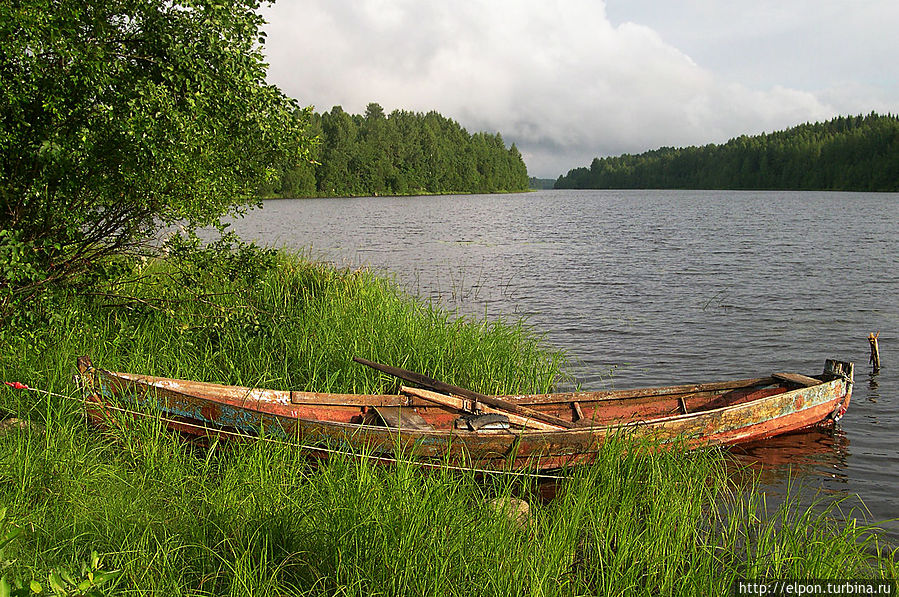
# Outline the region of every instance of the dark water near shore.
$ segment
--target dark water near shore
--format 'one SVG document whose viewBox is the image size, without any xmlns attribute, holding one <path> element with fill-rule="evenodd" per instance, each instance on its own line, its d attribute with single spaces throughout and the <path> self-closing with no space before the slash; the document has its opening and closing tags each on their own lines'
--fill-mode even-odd
<svg viewBox="0 0 899 597">
<path fill-rule="evenodd" d="M 875 521 L 899 516 L 899 317 L 899 194 L 678 191 L 543 191 L 516 195 L 270 201 L 232 226 L 244 237 L 272 246 L 311 250 L 313 256 L 341 264 L 366 265 L 389 272 L 414 293 L 439 300 L 478 317 L 523 316 L 554 345 L 564 348 L 573 361 L 574 382 L 586 389 L 617 388 L 757 376 L 780 370 L 819 374 L 827 357 L 856 362 L 856 383 L 851 408 L 835 432 L 798 434 L 749 450 L 749 457 L 763 464 L 764 480 L 776 494 L 792 475 L 811 489 L 859 495 Z M 883 372 L 871 376 L 867 334 L 879 330 Z M 886 537 L 899 544 L 899 522 L 885 522 Z"/>
</svg>

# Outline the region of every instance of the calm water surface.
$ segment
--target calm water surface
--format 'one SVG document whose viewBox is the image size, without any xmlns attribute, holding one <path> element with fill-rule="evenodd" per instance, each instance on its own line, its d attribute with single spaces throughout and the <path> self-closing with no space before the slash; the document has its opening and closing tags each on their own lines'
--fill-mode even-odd
<svg viewBox="0 0 899 597">
<path fill-rule="evenodd" d="M 681 191 L 546 191 L 512 195 L 271 201 L 232 225 L 242 236 L 270 246 L 311 249 L 313 256 L 340 264 L 366 265 L 391 273 L 411 291 L 480 317 L 526 317 L 529 323 L 572 357 L 574 382 L 588 389 L 709 381 L 787 371 L 819 374 L 827 357 L 856 362 L 856 381 L 851 408 L 835 432 L 802 434 L 774 440 L 749 451 L 750 457 L 764 464 L 764 478 L 774 492 L 784 487 L 789 476 L 801 477 L 804 485 L 827 492 L 859 494 L 875 521 L 899 517 L 899 343 L 899 194 Z M 882 373 L 871 376 L 867 333 L 880 330 Z M 899 544 L 899 522 L 885 522 L 886 536 Z"/>
</svg>

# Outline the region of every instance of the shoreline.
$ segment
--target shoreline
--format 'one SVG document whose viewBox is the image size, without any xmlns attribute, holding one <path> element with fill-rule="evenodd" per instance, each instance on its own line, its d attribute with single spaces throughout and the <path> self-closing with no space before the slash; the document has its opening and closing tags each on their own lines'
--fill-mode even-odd
<svg viewBox="0 0 899 597">
<path fill-rule="evenodd" d="M 2 388 L 0 409 L 46 426 L 46 434 L 0 433 L 0 501 L 8 507 L 8 519 L 25 533 L 5 549 L 15 563 L 1 573 L 45 579 L 52 569 L 77 570 L 95 549 L 107 570 L 122 570 L 113 587 L 138 593 L 334 595 L 346 587 L 397 594 L 523 594 L 571 595 L 644 586 L 648 593 L 703 594 L 728 591 L 737 578 L 896 578 L 895 559 L 873 529 L 838 518 L 840 502 L 819 502 L 806 509 L 792 495 L 773 513 L 763 510 L 764 496 L 753 484 L 737 488 L 724 472 L 722 452 L 635 454 L 612 441 L 597 465 L 574 470 L 559 497 L 544 503 L 532 481 L 420 470 L 411 461 L 380 468 L 349 458 L 312 466 L 297 447 L 260 441 L 194 450 L 150 420 L 101 431 L 85 425 L 79 404 Z M 0 331 L 11 350 L 0 356 L 6 378 L 77 397 L 68 372 L 76 355 L 89 353 L 100 366 L 191 379 L 329 391 L 380 392 L 393 382 L 346 363 L 348 353 L 369 353 L 370 358 L 431 372 L 452 383 L 486 393 L 535 392 L 552 388 L 564 371 L 564 356 L 515 323 L 459 317 L 400 292 L 394 283 L 366 271 L 335 268 L 285 252 L 244 252 L 177 255 L 143 265 L 130 263 L 126 278 L 107 281 L 110 296 L 68 295 L 43 329 Z M 523 527 L 486 504 L 515 498 L 530 502 L 529 520 Z"/>
</svg>

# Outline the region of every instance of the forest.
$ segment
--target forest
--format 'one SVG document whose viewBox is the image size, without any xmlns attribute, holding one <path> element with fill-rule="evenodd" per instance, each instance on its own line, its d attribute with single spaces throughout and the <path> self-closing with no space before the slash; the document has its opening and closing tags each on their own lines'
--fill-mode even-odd
<svg viewBox="0 0 899 597">
<path fill-rule="evenodd" d="M 802 190 L 899 191 L 899 116 L 872 113 L 865 116 L 838 117 L 823 123 L 809 123 L 773 133 L 734 138 L 723 144 L 681 148 L 665 147 L 637 155 L 626 155 L 594 159 L 591 166 L 573 169 L 556 181 L 555 189 L 624 189 L 628 188 Z"/>
<path fill-rule="evenodd" d="M 262 195 L 289 198 L 302 197 L 361 196 L 461 193 L 485 193 L 528 190 L 528 174 L 520 152 L 514 144 L 507 148 L 500 134 L 480 132 L 469 134 L 460 124 L 433 111 L 424 113 L 396 110 L 387 115 L 378 103 L 369 103 L 364 115 L 349 114 L 337 105 L 329 112 L 313 113 L 307 133 L 314 144 L 311 159 L 283 172 L 279 182 L 264 190 Z"/>
</svg>

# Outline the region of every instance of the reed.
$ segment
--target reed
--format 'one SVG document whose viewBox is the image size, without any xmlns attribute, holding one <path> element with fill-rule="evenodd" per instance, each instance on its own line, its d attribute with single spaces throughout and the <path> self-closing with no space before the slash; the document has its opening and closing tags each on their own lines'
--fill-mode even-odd
<svg viewBox="0 0 899 597">
<path fill-rule="evenodd" d="M 123 571 L 109 590 L 116 594 L 151 595 L 703 595 L 727 593 L 737 578 L 895 578 L 894 558 L 878 540 L 874 530 L 856 523 L 833 502 L 799 508 L 793 499 L 769 513 L 754 483 L 736 485 L 721 453 L 637 449 L 623 437 L 607 443 L 594 466 L 571 471 L 558 483 L 556 500 L 544 501 L 536 479 L 426 468 L 405 457 L 393 466 L 378 466 L 361 457 L 341 456 L 316 464 L 299 448 L 268 439 L 199 449 L 183 443 L 152 418 L 103 431 L 85 426 L 77 401 L 2 389 L 0 408 L 46 424 L 46 433 L 19 432 L 0 434 L 0 504 L 23 533 L 6 547 L 0 574 L 46 579 L 52 569 L 77 570 L 96 549 L 107 567 Z M 355 354 L 415 370 L 486 393 L 549 391 L 561 374 L 564 358 L 519 324 L 466 319 L 403 295 L 394 284 L 364 271 L 339 270 L 280 254 L 271 268 L 252 279 L 155 261 L 140 269 L 140 281 L 118 281 L 101 296 L 72 297 L 51 325 L 23 333 L 0 332 L 8 348 L 0 357 L 4 378 L 67 395 L 76 395 L 69 376 L 76 355 L 87 354 L 103 367 L 229 383 L 327 391 L 377 392 L 394 390 L 396 382 L 350 362 Z M 514 497 L 526 499 L 532 507 L 523 524 L 490 505 Z"/>
<path fill-rule="evenodd" d="M 94 548 L 104 554 L 108 566 L 122 570 L 116 593 L 151 595 L 498 595 L 695 595 L 726 594 L 737 578 L 880 578 L 893 573 L 889 558 L 870 555 L 879 546 L 870 528 L 837 522 L 833 505 L 799 510 L 789 502 L 767 514 L 751 487 L 735 488 L 716 453 L 654 452 L 611 441 L 594 466 L 573 471 L 559 486 L 555 501 L 541 502 L 535 481 L 420 467 L 406 459 L 391 467 L 374 465 L 363 459 L 340 457 L 316 467 L 299 448 L 265 440 L 239 445 L 216 445 L 201 451 L 188 448 L 152 420 L 103 433 L 76 428 L 62 417 L 45 438 L 1 438 L 2 446 L 30 456 L 2 462 L 2 495 L 26 530 L 13 553 L 17 566 L 39 576 L 51 567 L 74 566 Z M 489 506 L 490 501 L 516 496 L 531 502 L 531 513 L 523 525 Z"/>
<path fill-rule="evenodd" d="M 267 273 L 250 283 L 224 278 L 221 272 L 183 272 L 162 261 L 147 265 L 138 281 L 115 285 L 115 293 L 128 299 L 106 301 L 120 307 L 72 313 L 63 326 L 80 332 L 62 339 L 67 348 L 89 354 L 105 367 L 216 381 L 323 391 L 371 392 L 397 389 L 397 381 L 352 363 L 353 355 L 429 372 L 452 383 L 491 393 L 549 390 L 558 379 L 564 358 L 519 323 L 485 322 L 463 317 L 405 295 L 392 281 L 363 270 L 339 270 L 282 253 Z"/>
</svg>

